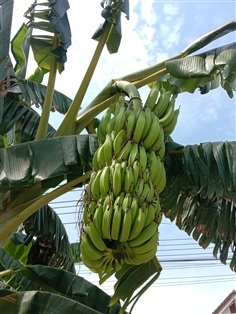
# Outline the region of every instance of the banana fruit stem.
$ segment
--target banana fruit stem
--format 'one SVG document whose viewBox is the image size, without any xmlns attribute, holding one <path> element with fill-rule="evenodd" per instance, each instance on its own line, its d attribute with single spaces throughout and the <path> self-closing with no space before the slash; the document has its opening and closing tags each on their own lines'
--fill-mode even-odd
<svg viewBox="0 0 236 314">
<path fill-rule="evenodd" d="M 30 205 L 20 213 L 11 219 L 6 221 L 2 221 L 0 225 L 1 229 L 0 238 L 0 248 L 7 239 L 11 234 L 15 230 L 16 230 L 18 226 L 30 216 L 43 206 L 44 206 L 50 202 L 54 199 L 66 193 L 72 189 L 72 188 L 78 184 L 86 181 L 90 176 L 92 171 L 88 171 L 90 172 L 87 172 L 83 175 L 59 187 L 48 194 L 42 196 L 37 199 L 34 203 Z"/>
<path fill-rule="evenodd" d="M 57 65 L 57 61 L 56 56 L 52 55 L 52 57 L 50 65 L 50 70 L 47 88 L 41 116 L 37 132 L 35 139 L 37 140 L 46 138 L 48 125 L 53 97 L 56 77 Z M 59 40 L 56 34 L 54 35 L 53 44 L 53 48 L 54 50 L 57 46 L 58 48 Z"/>
<path fill-rule="evenodd" d="M 106 109 L 113 103 L 117 100 L 118 96 L 117 95 L 117 91 L 120 90 L 124 91 L 128 96 L 133 103 L 134 109 L 140 110 L 139 109 L 141 108 L 142 104 L 140 95 L 136 87 L 132 84 L 126 81 L 114 81 L 109 85 L 109 89 L 111 89 L 114 94 L 108 98 L 103 100 L 103 92 L 99 94 L 96 98 L 79 116 L 76 124 L 76 128 L 74 134 L 80 134 L 80 133 L 92 120 L 95 117 L 99 114 Z M 101 97 L 98 96 L 101 94 Z"/>
<path fill-rule="evenodd" d="M 134 85 L 129 82 L 125 81 L 121 80 L 123 81 L 116 81 L 114 84 L 114 86 L 118 89 L 122 90 L 123 91 L 128 95 L 130 99 L 133 103 L 134 109 L 135 109 L 139 110 L 142 106 L 142 103 L 140 95 L 137 89 Z"/>
<path fill-rule="evenodd" d="M 84 112 L 82 112 L 79 116 L 76 124 L 76 128 L 74 134 L 80 134 L 82 131 L 93 119 L 95 117 L 99 114 L 106 109 L 113 103 L 118 99 L 117 94 L 116 94 L 103 101 L 99 103 L 96 103 L 93 105 L 86 108 Z"/>
<path fill-rule="evenodd" d="M 74 134 L 76 126 L 77 115 L 81 106 L 83 100 L 88 87 L 94 72 L 100 57 L 103 49 L 105 45 L 109 34 L 113 26 L 111 24 L 107 24 L 105 30 L 102 35 L 99 41 L 96 49 L 93 56 L 88 68 L 83 79 L 74 99 L 64 119 L 58 129 L 55 135 L 55 136 L 59 136 L 70 135 Z"/>
</svg>

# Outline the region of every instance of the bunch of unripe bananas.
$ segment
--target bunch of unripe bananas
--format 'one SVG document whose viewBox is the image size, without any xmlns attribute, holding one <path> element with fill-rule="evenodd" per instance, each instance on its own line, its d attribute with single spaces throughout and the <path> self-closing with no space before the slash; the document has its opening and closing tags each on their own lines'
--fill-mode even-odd
<svg viewBox="0 0 236 314">
<path fill-rule="evenodd" d="M 122 267 L 123 263 L 136 265 L 148 262 L 155 256 L 158 245 L 158 227 L 162 218 L 159 200 L 159 194 L 164 190 L 166 183 L 166 174 L 163 160 L 165 152 L 165 146 L 164 137 L 170 134 L 175 127 L 179 110 L 175 110 L 175 99 L 171 97 L 171 93 L 160 87 L 157 81 L 152 87 L 145 104 L 134 108 L 132 100 L 128 102 L 121 95 L 117 103 L 108 108 L 101 120 L 97 131 L 99 142 L 99 146 L 93 157 L 93 171 L 84 194 L 84 224 L 81 235 L 81 257 L 86 266 L 100 275 L 111 272 L 116 272 Z"/>
</svg>

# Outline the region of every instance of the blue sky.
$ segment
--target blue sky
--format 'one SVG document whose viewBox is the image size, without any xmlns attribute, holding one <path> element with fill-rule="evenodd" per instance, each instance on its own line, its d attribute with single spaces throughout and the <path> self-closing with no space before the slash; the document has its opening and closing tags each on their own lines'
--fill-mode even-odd
<svg viewBox="0 0 236 314">
<path fill-rule="evenodd" d="M 122 19 L 122 25 L 123 37 L 119 52 L 110 56 L 105 49 L 96 71 L 83 104 L 83 109 L 110 80 L 145 68 L 177 54 L 197 38 L 236 17 L 235 1 L 158 1 L 148 0 L 144 1 L 130 0 L 130 20 Z M 164 314 L 174 313 L 179 314 L 210 314 L 236 286 L 233 274 L 229 267 L 216 262 L 206 266 L 206 262 L 201 265 L 173 263 L 163 263 L 164 270 L 159 281 L 140 299 L 134 311 L 135 314 L 140 314 L 147 310 L 147 305 L 151 314 L 157 313 Z M 185 93 L 178 96 L 177 105 L 181 107 L 178 124 L 172 136 L 175 141 L 185 145 L 210 141 L 235 140 L 236 129 L 235 97 L 231 100 L 223 89 L 219 88 L 203 96 L 197 90 L 194 94 Z M 85 72 L 96 45 L 91 37 L 102 20 L 100 15 L 101 9 L 97 0 L 85 1 L 69 0 L 70 8 L 68 12 L 72 33 L 72 45 L 68 50 L 68 60 L 65 66 L 65 70 L 57 79 L 56 88 L 67 95 L 73 98 Z M 189 252 L 200 255 L 204 253 L 196 243 L 166 220 L 160 230 L 160 249 L 158 255 L 161 259 L 165 249 L 169 249 L 169 259 L 177 258 L 177 254 L 187 254 L 189 258 Z M 15 0 L 13 34 L 21 25 L 24 20 L 22 14 L 33 1 L 24 0 L 25 6 L 19 1 Z M 235 41 L 235 33 L 232 33 L 202 49 L 206 50 Z M 69 201 L 61 206 L 72 206 L 71 212 L 76 210 L 74 201 L 80 197 L 79 192 L 72 192 L 59 199 Z M 78 240 L 78 232 L 74 225 L 66 225 L 72 242 Z M 97 276 L 80 267 L 81 273 L 87 279 L 97 283 Z M 62 215 L 61 219 L 66 222 L 76 222 L 76 214 Z M 52 114 L 51 123 L 57 128 L 63 116 Z M 199 280 L 208 278 L 210 282 L 192 284 L 196 276 Z M 139 91 L 144 102 L 148 89 L 144 87 Z M 106 283 L 106 291 L 112 295 L 111 284 Z M 219 279 L 231 278 L 231 281 L 216 282 L 217 275 Z M 191 280 L 191 284 L 183 284 L 187 279 Z M 64 207 L 57 212 L 67 212 Z M 32 61 L 31 72 L 35 69 Z M 163 282 L 169 286 L 160 286 Z M 174 248 L 182 249 L 176 252 Z M 183 246 L 186 242 L 190 246 Z"/>
</svg>

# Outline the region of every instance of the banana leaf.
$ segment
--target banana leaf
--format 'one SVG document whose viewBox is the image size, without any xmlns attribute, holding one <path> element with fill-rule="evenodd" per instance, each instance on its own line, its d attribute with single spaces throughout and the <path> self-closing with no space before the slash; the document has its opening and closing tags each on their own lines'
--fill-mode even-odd
<svg viewBox="0 0 236 314">
<path fill-rule="evenodd" d="M 166 80 L 170 83 L 171 86 L 177 86 L 179 92 L 187 91 L 193 93 L 198 88 L 200 88 L 201 93 L 204 94 L 221 85 L 228 93 L 231 98 L 233 97 L 233 90 L 236 91 L 236 78 L 235 74 L 236 64 L 236 44 L 232 43 L 205 52 L 200 54 L 176 60 L 171 60 L 166 62 L 166 68 L 169 74 L 166 76 Z"/>
<path fill-rule="evenodd" d="M 49 70 L 48 66 L 50 58 L 51 53 L 54 53 L 57 57 L 57 61 L 59 62 L 58 69 L 61 73 L 64 69 L 64 63 L 68 60 L 66 55 L 68 47 L 71 45 L 71 33 L 69 21 L 67 15 L 67 11 L 69 8 L 69 4 L 67 0 L 60 1 L 58 0 L 51 0 L 43 3 L 36 3 L 29 8 L 25 13 L 25 17 L 29 19 L 30 21 L 28 25 L 32 28 L 37 29 L 43 30 L 47 32 L 56 34 L 60 40 L 59 45 L 56 49 L 52 50 L 52 36 L 32 36 L 30 39 L 30 45 L 33 50 L 36 62 L 38 63 L 40 67 L 47 71 Z M 38 10 L 38 6 L 43 6 L 41 7 Z M 36 50 L 40 48 L 40 52 Z"/>
<path fill-rule="evenodd" d="M 41 264 L 68 270 L 69 271 L 75 272 L 74 265 L 74 260 L 72 254 L 71 247 L 67 233 L 64 225 L 54 210 L 50 206 L 46 205 L 41 207 L 38 211 L 25 220 L 23 224 L 24 231 L 26 235 L 23 243 L 27 243 L 27 238 L 33 240 L 32 246 L 28 254 L 27 264 L 35 265 L 36 264 Z"/>
<path fill-rule="evenodd" d="M 65 227 L 59 217 L 49 205 L 45 205 L 23 222 L 22 226 L 19 228 L 20 232 L 15 232 L 6 242 L 2 248 L 15 259 L 21 261 L 24 265 L 28 264 L 32 265 L 39 264 L 65 269 L 75 273 L 74 264 L 75 260 Z"/>
<path fill-rule="evenodd" d="M 0 149 L 0 171 L 1 175 L 0 182 L 0 190 L 4 190 L 6 188 L 20 190 L 30 186 L 38 182 L 42 182 L 47 180 L 48 187 L 54 187 L 54 185 L 50 186 L 50 179 L 52 179 L 52 183 L 55 177 L 64 177 L 64 175 L 68 175 L 68 180 L 82 174 L 86 168 L 86 170 L 91 169 L 91 165 L 92 157 L 98 145 L 96 135 L 87 135 L 82 135 L 52 138 L 44 140 L 29 142 L 10 147 L 4 149 Z"/>
<path fill-rule="evenodd" d="M 32 242 L 25 242 L 26 235 L 21 232 L 15 232 L 7 241 L 4 245 L 3 248 L 5 251 L 6 252 L 16 260 L 17 260 L 23 264 L 24 265 L 26 265 L 27 264 L 28 256 L 32 246 Z"/>
<path fill-rule="evenodd" d="M 9 53 L 10 42 L 11 26 L 11 22 L 13 14 L 13 0 L 0 0 L 1 14 L 1 43 L 0 56 L 0 60 L 4 59 Z"/>
<path fill-rule="evenodd" d="M 168 182 L 166 188 L 161 194 L 161 201 L 162 209 L 166 217 L 175 222 L 179 229 L 184 230 L 188 235 L 193 237 L 205 249 L 209 244 L 214 243 L 213 255 L 217 257 L 218 253 L 222 263 L 226 263 L 227 259 L 231 260 L 230 266 L 232 270 L 236 269 L 235 245 L 236 235 L 236 209 L 234 204 L 236 199 L 235 165 L 234 161 L 236 157 L 236 142 L 208 142 L 197 145 L 188 145 L 184 147 L 176 144 L 176 149 L 168 149 L 168 154 L 166 158 L 166 165 Z M 232 247 L 233 255 L 229 255 L 230 246 Z M 171 143 L 172 148 L 174 143 Z"/>
<path fill-rule="evenodd" d="M 43 74 L 49 72 L 52 58 L 52 53 L 56 54 L 52 52 L 53 46 L 53 36 L 43 35 L 32 35 L 29 39 L 30 44 L 34 55 L 34 58 L 39 68 L 43 70 Z M 64 58 L 61 54 L 61 57 L 57 52 L 57 59 L 58 63 L 57 64 L 57 68 L 60 74 L 64 69 L 64 65 L 65 61 L 60 62 L 58 61 Z M 33 80 L 33 78 L 31 75 L 31 80 Z"/>
<path fill-rule="evenodd" d="M 29 54 L 29 50 L 30 46 L 28 41 L 28 37 L 32 34 L 32 29 L 30 29 L 24 22 L 18 31 L 15 35 L 11 42 L 11 50 L 13 55 L 16 62 L 14 69 L 15 73 L 18 78 L 25 78 L 27 67 Z"/>
<path fill-rule="evenodd" d="M 42 107 L 45 99 L 46 93 L 46 86 L 37 82 L 31 81 L 32 80 L 27 80 L 20 79 L 18 82 L 22 95 L 21 94 L 22 99 L 26 102 L 28 106 L 35 105 L 38 107 Z M 65 114 L 68 110 L 72 101 L 70 98 L 60 92 L 56 90 L 54 90 L 54 92 L 52 102 L 52 106 L 51 111 L 56 111 L 62 114 Z"/>
<path fill-rule="evenodd" d="M 80 135 L 72 136 L 58 137 L 24 143 L 9 147 L 5 149 L 0 149 L 0 171 L 1 175 L 0 180 L 1 203 L 0 220 L 1 227 L 0 242 L 4 242 L 10 234 L 16 230 L 21 223 L 41 207 L 47 204 L 55 198 L 71 190 L 76 186 L 81 186 L 85 184 L 89 178 L 93 154 L 96 150 L 98 145 L 96 135 Z M 68 182 L 47 194 L 43 195 L 49 188 L 56 188 L 64 179 Z"/>
<path fill-rule="evenodd" d="M 110 297 L 100 289 L 83 278 L 64 270 L 41 265 L 34 265 L 36 266 L 14 267 L 15 268 L 9 271 L 12 277 L 19 275 L 23 278 L 37 285 L 39 291 L 32 291 L 32 295 L 38 295 L 40 291 L 46 295 L 50 295 L 50 298 L 54 298 L 54 309 L 57 308 L 56 304 L 60 305 L 60 311 L 63 311 L 63 300 L 66 299 L 65 302 L 73 301 L 71 310 L 78 309 L 78 312 L 87 313 L 93 313 L 114 314 L 119 312 L 120 308 L 119 304 L 117 303 L 110 307 L 108 307 L 110 301 Z M 27 293 L 23 286 L 18 289 L 18 293 L 23 293 L 18 296 L 18 300 L 21 300 L 21 296 Z M 7 277 L 8 269 L 4 272 L 0 272 L 0 276 L 4 279 Z M 4 292 L 5 296 L 9 291 L 4 286 Z M 85 310 L 89 309 L 91 312 L 83 312 Z M 28 286 L 26 290 L 32 290 Z M 37 301 L 36 303 L 31 306 L 37 306 Z M 78 307 L 74 307 L 77 302 Z M 18 305 L 22 305 L 20 301 Z"/>
<path fill-rule="evenodd" d="M 21 143 L 34 140 L 39 122 L 40 117 L 39 114 L 23 102 L 18 100 L 15 100 L 6 96 L 0 104 L 0 134 L 4 135 L 11 131 L 14 132 L 14 143 Z M 55 132 L 54 128 L 49 124 L 47 135 L 48 137 L 52 137 Z"/>
<path fill-rule="evenodd" d="M 231 32 L 236 30 L 236 19 L 233 19 L 233 20 L 226 23 L 216 28 L 197 39 L 184 49 L 183 52 L 187 54 L 190 54 L 204 47 L 214 41 L 226 35 Z"/>
<path fill-rule="evenodd" d="M 121 25 L 121 12 L 125 13 L 127 19 L 129 19 L 129 0 L 124 0 L 126 1 L 103 1 L 100 3 L 103 8 L 101 15 L 106 20 L 102 23 L 100 25 L 91 38 L 99 41 L 100 38 L 103 34 L 106 28 L 110 25 L 112 25 L 112 27 L 109 33 L 106 43 L 108 51 L 112 54 L 117 52 L 119 48 L 122 36 Z"/>
</svg>

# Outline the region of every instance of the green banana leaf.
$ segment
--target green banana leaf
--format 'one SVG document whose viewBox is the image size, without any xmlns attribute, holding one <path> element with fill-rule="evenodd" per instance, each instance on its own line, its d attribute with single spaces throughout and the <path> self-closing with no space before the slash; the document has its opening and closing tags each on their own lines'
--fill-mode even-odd
<svg viewBox="0 0 236 314">
<path fill-rule="evenodd" d="M 69 191 L 76 186 L 81 186 L 86 183 L 90 175 L 92 157 L 98 146 L 96 135 L 79 135 L 77 136 L 57 137 L 20 144 L 6 148 L 0 150 L 0 163 L 1 181 L 0 190 L 1 194 L 0 213 L 0 223 L 1 227 L 0 242 L 5 241 L 10 234 L 16 230 L 21 223 L 41 207 L 47 204 L 55 198 Z M 41 197 L 49 188 L 56 188 L 63 180 L 68 180 L 65 184 L 50 193 Z"/>
<path fill-rule="evenodd" d="M 30 20 L 29 24 L 28 24 L 30 28 L 43 30 L 43 31 L 51 33 L 56 34 L 60 40 L 59 41 L 59 46 L 55 49 L 52 50 L 52 46 L 53 36 L 39 36 L 35 35 L 30 37 L 30 44 L 32 49 L 34 53 L 35 59 L 39 66 L 39 67 L 48 72 L 51 56 L 51 52 L 57 56 L 58 65 L 58 69 L 61 73 L 64 69 L 64 65 L 67 60 L 67 56 L 66 55 L 68 47 L 71 45 L 71 33 L 69 21 L 67 15 L 67 11 L 69 8 L 69 4 L 67 0 L 62 1 L 56 0 L 51 0 L 43 3 L 34 3 L 25 13 L 25 17 Z M 40 49 L 40 51 L 36 50 Z"/>
<path fill-rule="evenodd" d="M 43 70 L 43 74 L 49 72 L 50 68 L 51 61 L 53 56 L 52 57 L 53 41 L 53 36 L 39 35 L 32 35 L 29 40 L 34 56 L 34 58 L 39 68 Z M 57 62 L 57 68 L 60 74 L 64 69 L 64 62 L 62 63 Z M 33 80 L 33 78 L 31 75 L 31 80 Z"/>
<path fill-rule="evenodd" d="M 112 54 L 117 52 L 119 48 L 122 36 L 121 25 L 121 12 L 125 13 L 127 19 L 129 19 L 129 0 L 121 1 L 105 1 L 105 0 L 100 2 L 101 5 L 103 9 L 101 13 L 102 17 L 106 20 L 104 22 L 100 24 L 100 25 L 92 37 L 92 39 L 100 41 L 99 40 L 100 38 L 103 34 L 105 29 L 110 25 L 112 25 L 112 27 L 109 33 L 106 43 L 108 51 Z"/>
<path fill-rule="evenodd" d="M 183 148 L 179 145 L 169 144 L 174 149 L 168 148 L 169 153 L 166 159 L 166 165 L 168 182 L 166 188 L 161 194 L 161 205 L 166 217 L 175 222 L 179 229 L 184 230 L 188 235 L 193 237 L 205 249 L 209 244 L 214 243 L 213 254 L 216 258 L 218 253 L 222 263 L 226 263 L 227 259 L 231 259 L 230 266 L 232 270 L 236 270 L 236 255 L 234 250 L 236 237 L 236 209 L 234 204 L 236 199 L 235 165 L 234 161 L 236 157 L 236 142 L 209 142 L 198 145 L 189 145 Z M 230 245 L 234 253 L 229 257 Z"/>
<path fill-rule="evenodd" d="M 27 263 L 32 265 L 39 264 L 56 267 L 70 271 L 75 272 L 74 265 L 74 261 L 68 236 L 64 225 L 54 210 L 49 206 L 45 205 L 23 222 L 23 227 L 26 234 L 25 236 L 24 243 L 27 243 L 27 238 L 33 240 L 32 246 L 28 254 L 28 259 Z"/>
<path fill-rule="evenodd" d="M 16 62 L 14 69 L 16 75 L 18 79 L 20 78 L 24 79 L 26 74 L 27 67 L 29 54 L 30 44 L 29 46 L 28 38 L 32 33 L 32 29 L 27 26 L 24 22 L 18 31 L 15 35 L 11 42 L 11 51 L 13 55 Z"/>
<path fill-rule="evenodd" d="M 2 174 L 0 190 L 9 189 L 17 190 L 19 191 L 36 183 L 41 182 L 46 184 L 48 188 L 55 187 L 53 182 L 55 178 L 59 178 L 64 181 L 64 175 L 69 180 L 81 175 L 86 171 L 91 169 L 91 165 L 92 157 L 98 146 L 96 135 L 80 135 L 61 137 L 50 138 L 21 144 L 3 149 L 0 149 L 0 171 Z"/>
<path fill-rule="evenodd" d="M 236 30 L 236 19 L 233 20 L 228 22 L 216 28 L 197 39 L 184 49 L 183 52 L 189 55 L 190 54 L 204 47 L 214 41 L 226 35 L 231 32 Z"/>
<path fill-rule="evenodd" d="M 108 307 L 110 301 L 110 297 L 100 289 L 83 278 L 64 270 L 41 265 L 34 265 L 36 266 L 15 267 L 13 269 L 0 272 L 0 275 L 3 279 L 8 278 L 10 272 L 12 277 L 19 275 L 22 277 L 21 284 L 25 280 L 29 282 L 33 282 L 39 288 L 35 289 L 29 289 L 29 285 L 25 290 L 23 284 L 16 290 L 22 291 L 22 295 L 27 294 L 26 290 L 41 290 L 39 291 L 32 291 L 33 295 L 40 292 L 44 293 L 52 298 L 54 297 L 54 310 L 57 304 L 60 304 L 60 311 L 63 311 L 63 302 L 59 303 L 66 298 L 65 302 L 73 301 L 71 310 L 75 310 L 75 301 L 77 304 L 79 314 L 81 309 L 83 313 L 89 313 L 118 314 L 120 307 L 118 303 L 117 303 L 110 307 Z M 4 286 L 3 294 L 6 296 L 9 291 L 11 294 L 9 287 Z M 83 309 L 91 311 L 89 312 L 83 312 Z M 34 306 L 37 306 L 37 299 Z M 20 295 L 17 300 L 21 300 Z M 19 276 L 16 280 L 20 278 Z"/>
<path fill-rule="evenodd" d="M 0 61 L 6 57 L 9 53 L 10 42 L 11 28 L 11 22 L 13 14 L 13 0 L 0 0 L 1 12 L 1 42 L 0 57 Z"/>
<path fill-rule="evenodd" d="M 146 263 L 138 265 L 130 265 L 124 264 L 122 268 L 117 272 L 116 272 L 115 276 L 117 280 L 114 286 L 114 293 L 111 298 L 110 305 L 111 305 L 122 299 L 123 303 L 121 310 L 125 311 L 128 306 L 130 306 L 130 313 L 131 313 L 135 305 L 146 290 L 157 280 L 160 275 L 162 268 L 156 256 L 153 259 Z"/>
<path fill-rule="evenodd" d="M 21 98 L 26 102 L 28 106 L 30 106 L 34 104 L 38 107 L 42 107 L 45 99 L 46 93 L 46 86 L 37 82 L 31 81 L 32 80 L 27 80 L 19 79 L 18 82 L 20 88 L 22 93 Z M 52 106 L 51 111 L 56 111 L 62 114 L 65 114 L 68 110 L 72 101 L 70 98 L 60 92 L 56 90 L 54 90 L 54 92 L 52 102 Z"/>
<path fill-rule="evenodd" d="M 34 140 L 39 122 L 40 117 L 39 114 L 30 107 L 23 101 L 15 100 L 7 96 L 1 101 L 0 106 L 1 110 L 0 111 L 0 134 L 4 135 L 12 130 L 14 133 L 14 142 L 21 143 Z M 55 132 L 54 128 L 49 124 L 47 135 L 48 137 L 52 137 Z"/>
<path fill-rule="evenodd" d="M 23 264 L 23 265 L 27 265 L 28 255 L 32 247 L 32 242 L 29 241 L 27 244 L 25 241 L 26 235 L 21 232 L 15 232 L 7 241 L 4 245 L 3 248 L 5 251 L 6 252 L 16 260 L 17 260 Z"/>
<path fill-rule="evenodd" d="M 179 92 L 187 91 L 193 93 L 198 88 L 200 88 L 201 93 L 204 94 L 221 85 L 228 93 L 231 98 L 233 97 L 233 90 L 236 90 L 236 77 L 235 73 L 236 65 L 236 43 L 228 44 L 227 45 L 210 50 L 200 54 L 166 62 L 166 68 L 169 74 L 165 76 L 171 87 L 177 86 Z"/>
<path fill-rule="evenodd" d="M 28 264 L 32 265 L 39 264 L 65 269 L 75 273 L 74 264 L 74 253 L 72 250 L 65 227 L 56 212 L 49 206 L 45 205 L 23 222 L 22 226 L 19 228 L 21 232 L 15 232 L 6 242 L 2 248 L 15 259 L 21 261 L 24 265 Z"/>
</svg>

